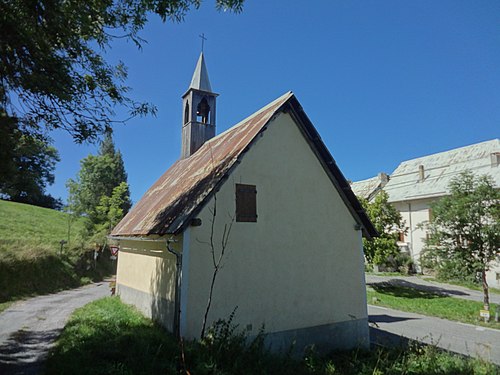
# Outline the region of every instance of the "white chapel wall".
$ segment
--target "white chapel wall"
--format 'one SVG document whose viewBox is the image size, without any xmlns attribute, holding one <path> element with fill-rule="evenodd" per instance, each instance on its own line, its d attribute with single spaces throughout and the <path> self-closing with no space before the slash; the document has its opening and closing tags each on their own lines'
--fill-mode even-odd
<svg viewBox="0 0 500 375">
<path fill-rule="evenodd" d="M 250 149 L 217 194 L 217 211 L 214 243 L 219 244 L 224 224 L 229 224 L 235 212 L 235 183 L 257 185 L 257 223 L 234 222 L 230 236 L 228 249 L 223 268 L 217 278 L 213 303 L 209 320 L 228 317 L 237 305 L 236 321 L 251 334 L 256 334 L 263 323 L 267 333 L 318 326 L 335 323 L 348 325 L 358 321 L 358 332 L 351 331 L 344 344 L 357 338 L 368 340 L 366 297 L 361 240 L 361 232 L 355 229 L 355 221 L 296 125 L 288 114 L 281 114 Z M 189 270 L 188 291 L 188 309 L 185 313 L 187 337 L 199 336 L 212 273 L 209 245 L 212 200 L 199 215 L 203 225 L 190 228 Z"/>
</svg>

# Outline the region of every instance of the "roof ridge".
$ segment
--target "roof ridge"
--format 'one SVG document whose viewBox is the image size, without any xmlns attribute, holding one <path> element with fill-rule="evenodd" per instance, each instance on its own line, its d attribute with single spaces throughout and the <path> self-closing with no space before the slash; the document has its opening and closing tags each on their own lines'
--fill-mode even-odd
<svg viewBox="0 0 500 375">
<path fill-rule="evenodd" d="M 271 102 L 257 111 L 251 114 L 234 125 L 217 135 L 206 141 L 205 143 L 211 143 L 222 137 L 226 135 L 240 126 L 247 123 L 248 121 L 257 116 L 271 107 L 288 96 L 287 100 L 294 95 L 292 91 L 287 91 L 287 92 Z"/>
<path fill-rule="evenodd" d="M 376 180 L 378 179 L 378 174 L 374 176 L 366 179 L 354 181 L 351 181 L 351 184 L 354 184 L 361 183 L 369 181 Z"/>
<path fill-rule="evenodd" d="M 463 150 L 481 145 L 491 144 L 495 143 L 495 141 L 499 143 L 500 146 L 500 140 L 499 138 L 495 138 L 493 139 L 481 142 L 471 144 L 443 151 L 433 153 L 405 160 L 401 162 L 398 166 L 398 167 L 405 163 L 412 162 L 417 160 L 435 156 L 437 155 L 449 153 L 455 153 L 463 151 Z"/>
</svg>

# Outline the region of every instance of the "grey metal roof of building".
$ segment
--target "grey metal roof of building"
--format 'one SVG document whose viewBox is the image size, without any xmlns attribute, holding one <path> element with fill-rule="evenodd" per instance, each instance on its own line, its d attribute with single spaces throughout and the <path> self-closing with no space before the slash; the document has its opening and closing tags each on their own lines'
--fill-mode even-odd
<svg viewBox="0 0 500 375">
<path fill-rule="evenodd" d="M 351 188 L 353 192 L 357 197 L 367 199 L 369 202 L 384 186 L 388 179 L 387 175 L 381 173 L 381 174 L 371 178 L 354 182 L 351 183 Z M 382 175 L 385 176 L 385 181 L 382 177 Z"/>
<path fill-rule="evenodd" d="M 194 89 L 208 92 L 212 92 L 211 86 L 204 58 L 203 52 L 201 52 L 194 71 L 190 85 L 188 89 Z"/>
<path fill-rule="evenodd" d="M 391 174 L 389 182 L 385 185 L 384 190 L 388 193 L 390 202 L 429 198 L 442 196 L 448 194 L 448 186 L 451 180 L 463 171 L 470 170 L 477 175 L 489 174 L 493 179 L 496 186 L 500 188 L 500 166 L 494 166 L 492 159 L 492 154 L 500 155 L 500 139 L 491 140 L 471 145 L 402 162 Z M 419 168 L 423 168 L 424 178 L 421 182 Z"/>
<path fill-rule="evenodd" d="M 111 236 L 133 236 L 177 234 L 183 231 L 228 177 L 239 161 L 253 144 L 258 135 L 264 132 L 271 120 L 280 112 L 287 112 L 293 117 L 330 178 L 335 188 L 351 213 L 361 227 L 365 236 L 370 238 L 378 235 L 372 224 L 328 150 L 292 92 L 288 92 L 230 129 L 206 142 L 192 155 L 187 158 L 178 160 L 162 175 L 112 231 Z"/>
</svg>

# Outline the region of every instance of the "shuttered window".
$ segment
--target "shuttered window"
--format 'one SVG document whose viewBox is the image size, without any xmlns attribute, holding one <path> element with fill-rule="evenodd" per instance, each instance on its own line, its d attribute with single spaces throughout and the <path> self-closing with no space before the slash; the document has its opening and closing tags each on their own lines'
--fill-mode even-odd
<svg viewBox="0 0 500 375">
<path fill-rule="evenodd" d="M 257 194 L 256 185 L 236 184 L 236 222 L 257 222 L 256 196 Z"/>
</svg>

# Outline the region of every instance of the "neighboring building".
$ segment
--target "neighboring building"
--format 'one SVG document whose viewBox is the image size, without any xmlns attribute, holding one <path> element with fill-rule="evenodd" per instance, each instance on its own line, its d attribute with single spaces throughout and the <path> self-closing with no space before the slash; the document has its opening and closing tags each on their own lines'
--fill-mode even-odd
<svg viewBox="0 0 500 375">
<path fill-rule="evenodd" d="M 368 179 L 355 182 L 351 184 L 351 188 L 355 195 L 359 198 L 365 199 L 370 202 L 374 199 L 377 194 L 382 190 L 389 180 L 388 174 L 382 172 L 376 176 Z"/>
<path fill-rule="evenodd" d="M 431 219 L 432 215 L 429 204 L 448 194 L 448 188 L 450 181 L 464 171 L 470 170 L 477 175 L 489 174 L 493 179 L 496 187 L 500 188 L 500 139 L 495 139 L 488 141 L 402 162 L 389 177 L 389 181 L 382 188 L 388 193 L 390 202 L 400 211 L 408 229 L 407 234 L 401 236 L 401 246 L 408 248 L 417 265 L 427 237 L 426 231 L 420 224 L 427 222 Z M 491 286 L 500 286 L 500 271 L 497 266 L 488 275 L 488 281 Z M 369 179 L 352 184 L 352 188 L 355 193 L 363 192 L 359 189 Z M 376 191 L 370 196 L 371 200 L 376 195 Z"/>
<path fill-rule="evenodd" d="M 184 116 L 181 158 L 152 186 L 113 231 L 112 235 L 120 244 L 117 275 L 117 292 L 125 302 L 131 303 L 173 331 L 179 330 L 184 338 L 197 338 L 200 333 L 214 269 L 210 244 L 212 238 L 219 255 L 224 232 L 230 232 L 222 269 L 217 277 L 208 323 L 227 317 L 238 306 L 235 321 L 252 337 L 264 326 L 267 341 L 275 350 L 288 349 L 293 342 L 297 351 L 310 344 L 329 349 L 345 349 L 368 346 L 369 340 L 361 234 L 369 238 L 377 234 L 319 135 L 292 93 L 287 93 L 220 135 L 215 136 L 215 95 L 211 89 L 204 61 L 201 55 L 190 86 L 183 98 Z M 175 257 L 166 247 L 182 255 L 182 262 L 177 266 Z M 176 275 L 181 275 L 180 287 L 176 287 Z M 175 312 L 181 309 L 177 320 Z"/>
</svg>

